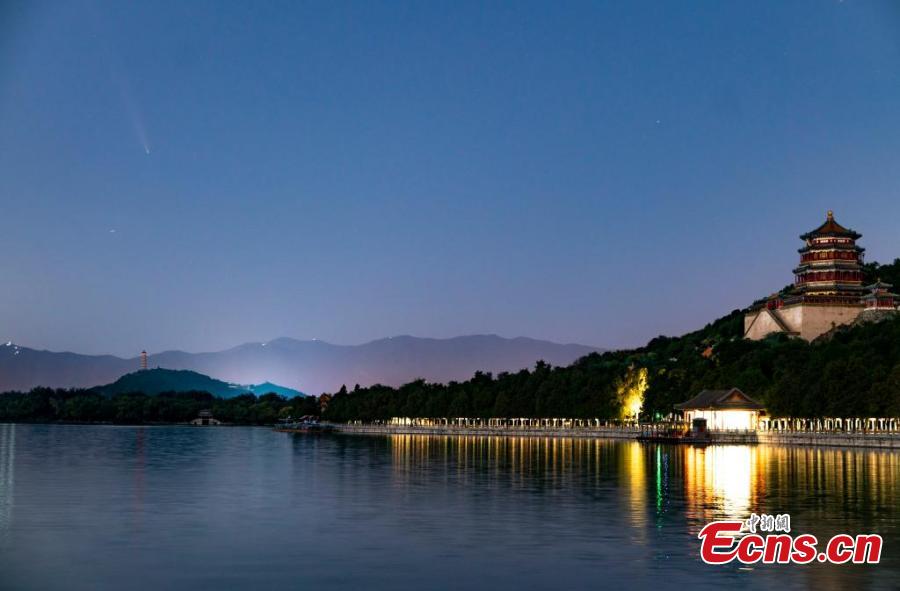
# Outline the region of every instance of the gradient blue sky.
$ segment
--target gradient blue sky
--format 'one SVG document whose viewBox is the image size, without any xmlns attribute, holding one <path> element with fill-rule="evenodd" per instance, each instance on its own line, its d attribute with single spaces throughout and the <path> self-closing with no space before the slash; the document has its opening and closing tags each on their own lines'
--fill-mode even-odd
<svg viewBox="0 0 900 591">
<path fill-rule="evenodd" d="M 870 261 L 900 257 L 900 9 L 893 2 L 675 2 L 555 3 L 131 2 L 91 1 L 0 4 L 0 339 L 43 348 L 124 354 L 165 349 L 210 350 L 283 335 L 352 344 L 395 334 L 442 337 L 473 333 L 519 335 L 611 347 L 641 344 L 657 334 L 681 334 L 791 282 L 799 233 L 815 227 L 832 207 L 839 221 L 862 232 Z"/>
</svg>

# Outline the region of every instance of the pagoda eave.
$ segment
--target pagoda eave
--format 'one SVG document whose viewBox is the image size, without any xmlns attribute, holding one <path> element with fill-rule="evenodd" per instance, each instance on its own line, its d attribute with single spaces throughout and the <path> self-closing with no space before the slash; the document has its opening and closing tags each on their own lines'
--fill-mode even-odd
<svg viewBox="0 0 900 591">
<path fill-rule="evenodd" d="M 840 238 L 849 238 L 855 240 L 861 238 L 862 234 L 859 233 L 852 230 L 848 230 L 845 232 L 840 231 L 828 232 L 821 232 L 813 231 L 800 235 L 800 239 L 805 240 L 811 240 L 815 238 L 833 237 Z"/>
<path fill-rule="evenodd" d="M 809 244 L 798 249 L 798 253 L 803 254 L 812 251 L 825 251 L 830 250 L 853 251 L 860 253 L 865 252 L 866 248 L 850 243 L 835 243 L 833 244 Z"/>
</svg>

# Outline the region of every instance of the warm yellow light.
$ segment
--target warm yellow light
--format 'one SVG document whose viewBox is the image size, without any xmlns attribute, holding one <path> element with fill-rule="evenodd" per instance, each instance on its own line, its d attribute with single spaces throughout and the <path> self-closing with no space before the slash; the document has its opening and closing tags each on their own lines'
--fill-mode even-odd
<svg viewBox="0 0 900 591">
<path fill-rule="evenodd" d="M 639 415 L 643 405 L 645 393 L 648 387 L 648 372 L 647 368 L 629 368 L 624 378 L 617 383 L 617 395 L 621 404 L 623 419 L 636 419 Z"/>
<path fill-rule="evenodd" d="M 705 451 L 705 461 L 706 481 L 711 485 L 712 491 L 720 502 L 725 516 L 732 519 L 743 518 L 751 508 L 752 486 L 756 459 L 754 450 L 747 446 L 710 446 Z"/>
<path fill-rule="evenodd" d="M 686 415 L 689 419 L 696 418 L 703 418 L 707 420 L 707 428 L 714 431 L 719 430 L 751 430 L 756 428 L 758 413 L 757 411 L 736 410 L 701 410 L 699 411 L 694 411 Z"/>
</svg>

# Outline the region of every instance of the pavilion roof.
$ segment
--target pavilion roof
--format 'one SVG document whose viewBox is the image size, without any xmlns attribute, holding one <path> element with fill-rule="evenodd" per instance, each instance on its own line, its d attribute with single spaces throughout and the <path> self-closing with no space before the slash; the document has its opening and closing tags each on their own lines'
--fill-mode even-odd
<svg viewBox="0 0 900 591">
<path fill-rule="evenodd" d="M 838 236 L 856 239 L 860 238 L 861 234 L 850 229 L 844 227 L 834 220 L 833 212 L 829 210 L 827 213 L 827 218 L 825 222 L 817 228 L 800 236 L 801 239 L 806 240 L 812 238 L 824 236 Z"/>
<path fill-rule="evenodd" d="M 862 296 L 862 300 L 867 301 L 875 300 L 883 298 L 896 298 L 900 297 L 895 293 L 891 292 L 886 288 L 882 291 L 872 290 L 868 293 Z"/>
<path fill-rule="evenodd" d="M 694 397 L 687 401 L 679 404 L 675 404 L 674 408 L 678 410 L 713 409 L 714 410 L 763 410 L 764 406 L 760 403 L 747 395 L 737 388 L 732 388 L 725 390 L 704 390 Z"/>
<path fill-rule="evenodd" d="M 865 287 L 865 289 L 869 290 L 882 289 L 892 289 L 893 285 L 882 281 L 879 279 L 874 283 Z"/>
</svg>

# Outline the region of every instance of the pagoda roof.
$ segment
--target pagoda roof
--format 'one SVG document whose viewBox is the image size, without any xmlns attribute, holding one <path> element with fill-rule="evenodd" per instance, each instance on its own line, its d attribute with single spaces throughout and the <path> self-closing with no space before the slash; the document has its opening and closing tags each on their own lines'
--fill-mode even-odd
<svg viewBox="0 0 900 591">
<path fill-rule="evenodd" d="M 674 409 L 681 410 L 709 409 L 716 410 L 763 410 L 764 406 L 744 393 L 737 388 L 722 390 L 704 390 L 686 402 L 674 405 Z"/>
<path fill-rule="evenodd" d="M 865 301 L 875 300 L 883 298 L 898 298 L 897 294 L 890 291 L 893 286 L 879 280 L 874 284 L 865 287 L 865 289 L 869 291 L 861 298 Z"/>
<path fill-rule="evenodd" d="M 875 300 L 889 299 L 894 299 L 898 298 L 898 294 L 887 292 L 883 293 L 871 293 L 864 295 L 861 299 L 862 301 L 867 302 Z"/>
<path fill-rule="evenodd" d="M 838 236 L 856 239 L 860 238 L 861 234 L 850 229 L 844 227 L 834 220 L 833 212 L 830 209 L 827 213 L 827 218 L 825 222 L 817 228 L 800 236 L 801 239 L 806 240 L 817 237 L 826 236 Z"/>
</svg>

